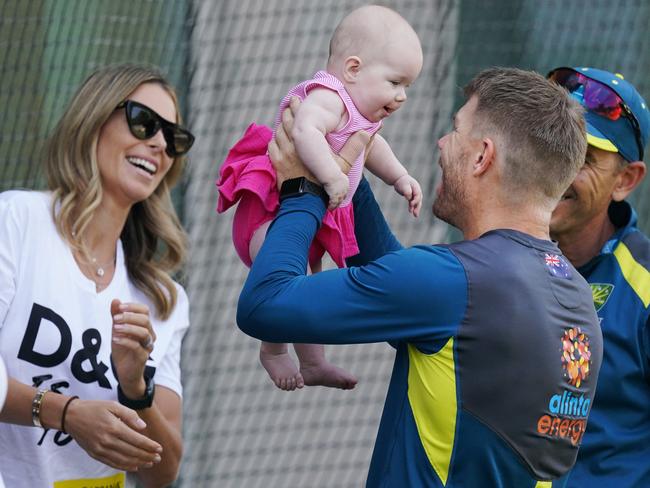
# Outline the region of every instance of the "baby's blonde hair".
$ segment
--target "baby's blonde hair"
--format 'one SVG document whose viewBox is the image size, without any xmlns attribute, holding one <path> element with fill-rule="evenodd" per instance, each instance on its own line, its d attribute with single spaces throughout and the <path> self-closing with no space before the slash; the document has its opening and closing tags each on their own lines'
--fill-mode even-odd
<svg viewBox="0 0 650 488">
<path fill-rule="evenodd" d="M 344 17 L 336 28 L 330 40 L 328 66 L 343 62 L 348 56 L 357 55 L 368 61 L 372 60 L 372 53 L 382 52 L 382 46 L 392 42 L 395 36 L 412 36 L 419 43 L 417 35 L 408 22 L 397 12 L 387 7 L 376 5 L 367 5 L 354 10 Z"/>
</svg>

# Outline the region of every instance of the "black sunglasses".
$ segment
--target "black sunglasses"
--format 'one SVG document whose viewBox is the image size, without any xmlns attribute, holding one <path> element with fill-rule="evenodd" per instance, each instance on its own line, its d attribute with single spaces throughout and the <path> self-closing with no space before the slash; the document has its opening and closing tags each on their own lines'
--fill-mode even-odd
<svg viewBox="0 0 650 488">
<path fill-rule="evenodd" d="M 588 110 L 606 118 L 610 120 L 615 121 L 622 117 L 628 120 L 633 129 L 639 154 L 639 160 L 642 161 L 644 157 L 644 151 L 639 122 L 630 109 L 620 96 L 611 88 L 605 84 L 590 78 L 572 69 L 566 68 L 559 68 L 552 71 L 548 74 L 548 78 L 558 83 L 572 93 L 582 87 L 583 89 L 583 104 Z"/>
<path fill-rule="evenodd" d="M 163 118 L 152 109 L 138 102 L 131 100 L 126 100 L 117 105 L 116 110 L 124 108 L 128 125 L 132 135 L 140 140 L 144 140 L 152 138 L 161 129 L 166 143 L 166 148 L 165 152 L 171 157 L 179 156 L 187 153 L 193 144 L 195 138 L 191 133 L 177 124 L 170 122 Z"/>
</svg>

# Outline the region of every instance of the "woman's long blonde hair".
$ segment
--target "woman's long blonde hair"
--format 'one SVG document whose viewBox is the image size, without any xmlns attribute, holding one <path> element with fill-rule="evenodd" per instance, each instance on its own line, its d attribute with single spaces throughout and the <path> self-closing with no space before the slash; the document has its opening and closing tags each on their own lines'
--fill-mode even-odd
<svg viewBox="0 0 650 488">
<path fill-rule="evenodd" d="M 174 89 L 156 68 L 140 65 L 122 64 L 101 68 L 89 76 L 77 92 L 47 142 L 45 167 L 48 185 L 54 196 L 52 211 L 57 230 L 76 252 L 89 256 L 83 237 L 102 199 L 102 187 L 97 158 L 97 144 L 100 130 L 119 104 L 143 83 L 156 83 L 168 92 L 176 107 L 177 123 L 182 122 Z M 170 190 L 181 176 L 184 164 L 184 157 L 176 157 L 170 169 L 152 195 L 132 207 L 121 235 L 128 274 L 134 285 L 150 298 L 160 319 L 168 318 L 176 304 L 177 290 L 169 275 L 181 267 L 187 254 L 187 238 L 172 204 Z"/>
</svg>

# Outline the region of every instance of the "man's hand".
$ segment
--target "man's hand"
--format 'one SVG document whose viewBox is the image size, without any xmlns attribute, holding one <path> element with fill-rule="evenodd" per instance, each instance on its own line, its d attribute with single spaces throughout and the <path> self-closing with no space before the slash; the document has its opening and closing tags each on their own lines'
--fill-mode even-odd
<svg viewBox="0 0 650 488">
<path fill-rule="evenodd" d="M 275 135 L 269 146 L 269 155 L 277 174 L 277 185 L 279 190 L 284 180 L 303 176 L 312 181 L 319 183 L 312 173 L 305 167 L 297 154 L 290 136 L 295 116 L 300 105 L 300 100 L 296 97 L 292 97 L 289 106 L 282 112 L 282 122 L 276 130 Z M 345 175 L 349 172 L 352 164 L 367 146 L 366 154 L 369 153 L 371 138 L 366 131 L 359 131 L 351 136 L 341 150 L 339 155 L 333 154 L 335 160 Z"/>
</svg>

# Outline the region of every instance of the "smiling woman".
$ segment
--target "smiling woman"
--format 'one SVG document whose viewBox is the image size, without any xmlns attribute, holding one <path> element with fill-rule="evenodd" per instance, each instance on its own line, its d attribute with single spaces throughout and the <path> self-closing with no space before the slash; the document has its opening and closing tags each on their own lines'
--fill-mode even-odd
<svg viewBox="0 0 650 488">
<path fill-rule="evenodd" d="M 84 82 L 55 128 L 48 145 L 45 165 L 50 192 L 10 191 L 0 194 L 0 354 L 5 358 L 10 379 L 6 405 L 0 416 L 0 470 L 9 486 L 72 486 L 82 478 L 85 486 L 131 486 L 126 472 L 134 472 L 144 486 L 166 486 L 176 478 L 182 453 L 181 422 L 180 344 L 190 322 L 186 293 L 169 275 L 181 266 L 186 254 L 186 237 L 171 203 L 170 190 L 182 173 L 184 158 L 195 138 L 182 127 L 176 93 L 157 70 L 137 65 L 118 65 L 97 70 Z"/>
<path fill-rule="evenodd" d="M 115 207 L 129 210 L 131 206 L 147 199 L 158 186 L 169 170 L 173 161 L 167 152 L 168 146 L 162 130 L 152 131 L 148 138 L 136 137 L 134 133 L 147 135 L 146 131 L 133 131 L 129 122 L 127 106 L 120 103 L 99 132 L 97 147 L 97 161 L 106 203 Z M 160 84 L 146 83 L 136 88 L 129 96 L 128 104 L 142 102 L 138 105 L 146 108 L 153 115 L 152 120 L 157 122 L 157 110 L 171 120 L 175 120 L 175 102 Z"/>
<path fill-rule="evenodd" d="M 128 122 L 129 110 L 117 107 L 130 99 L 174 122 L 181 122 L 175 92 L 157 71 L 136 66 L 122 65 L 97 72 L 86 81 L 57 126 L 50 140 L 46 165 L 49 186 L 54 193 L 54 200 L 61 203 L 61 211 L 55 218 L 58 230 L 76 252 L 77 259 L 86 262 L 92 258 L 105 262 L 115 255 L 115 247 L 103 239 L 94 239 L 88 224 L 106 211 L 113 212 L 120 208 L 123 231 L 134 236 L 123 240 L 123 245 L 137 244 L 133 257 L 139 256 L 138 262 L 127 260 L 130 274 L 147 289 L 146 293 L 160 306 L 162 316 L 167 316 L 176 294 L 167 273 L 174 270 L 184 258 L 185 237 L 172 206 L 169 192 L 183 171 L 184 155 L 189 149 L 194 138 L 187 131 L 189 143 L 173 159 L 166 151 L 168 146 L 164 136 L 165 127 L 145 139 L 136 137 Z M 136 172 L 133 163 L 139 158 L 156 167 L 155 175 L 144 171 Z M 153 245 L 158 239 L 164 243 L 163 256 L 158 256 L 156 266 L 151 266 L 157 246 Z M 169 293 L 162 293 L 158 282 L 162 283 Z M 131 225 L 135 219 L 141 221 L 138 226 Z M 138 237 L 140 225 L 145 234 Z M 141 125 L 148 120 L 141 116 Z"/>
</svg>

